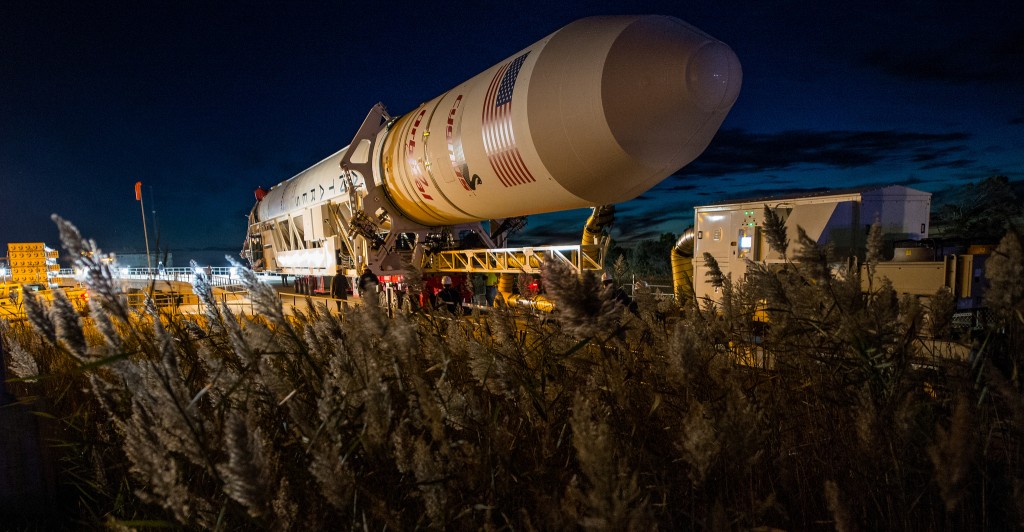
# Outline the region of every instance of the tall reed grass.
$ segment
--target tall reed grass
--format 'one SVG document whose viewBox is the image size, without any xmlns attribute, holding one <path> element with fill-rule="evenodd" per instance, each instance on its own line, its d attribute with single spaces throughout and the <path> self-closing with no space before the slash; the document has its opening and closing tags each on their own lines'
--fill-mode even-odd
<svg viewBox="0 0 1024 532">
<path fill-rule="evenodd" d="M 159 525 L 218 530 L 427 529 L 551 530 L 752 529 L 922 530 L 1024 528 L 1024 406 L 1021 369 L 1021 278 L 1012 274 L 1024 263 L 1011 235 L 997 252 L 1007 267 L 996 267 L 1001 321 L 979 339 L 972 360 L 930 359 L 917 338 L 941 308 L 899 297 L 885 281 L 863 295 L 857 271 L 833 275 L 821 267 L 828 253 L 805 239 L 795 261 L 778 268 L 759 267 L 742 283 L 721 275 L 722 303 L 687 302 L 682 313 L 640 288 L 637 314 L 625 310 L 588 272 L 581 277 L 555 264 L 545 270 L 545 284 L 560 310 L 552 316 L 523 315 L 502 308 L 456 320 L 423 309 L 389 318 L 373 303 L 351 308 L 341 315 L 310 301 L 309 310 L 287 318 L 274 291 L 248 272 L 242 274 L 257 313 L 245 317 L 216 302 L 202 277 L 194 287 L 207 308 L 203 315 L 171 316 L 152 305 L 139 312 L 126 307 L 96 247 L 58 218 L 64 246 L 79 259 L 92 293 L 89 315 L 81 317 L 59 299 L 50 307 L 30 302 L 31 325 L 4 325 L 0 335 L 10 357 L 11 391 L 47 412 L 59 462 L 66 527 L 142 528 Z M 769 315 L 770 327 L 750 318 L 759 307 Z"/>
</svg>

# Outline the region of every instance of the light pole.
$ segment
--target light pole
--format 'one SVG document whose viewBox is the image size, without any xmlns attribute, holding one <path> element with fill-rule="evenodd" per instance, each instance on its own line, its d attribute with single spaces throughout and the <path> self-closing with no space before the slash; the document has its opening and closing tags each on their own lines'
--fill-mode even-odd
<svg viewBox="0 0 1024 532">
<path fill-rule="evenodd" d="M 150 249 L 149 251 L 148 233 L 146 227 L 146 219 L 143 201 L 142 198 L 142 184 L 139 180 L 135 185 L 135 190 L 136 200 L 140 202 L 140 206 L 142 217 L 146 250 L 147 264 L 147 274 L 151 270 Z"/>
</svg>

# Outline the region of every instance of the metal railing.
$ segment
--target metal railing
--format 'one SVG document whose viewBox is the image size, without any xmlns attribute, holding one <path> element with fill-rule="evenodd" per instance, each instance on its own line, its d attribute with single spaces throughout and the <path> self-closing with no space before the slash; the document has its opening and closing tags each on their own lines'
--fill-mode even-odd
<svg viewBox="0 0 1024 532">
<path fill-rule="evenodd" d="M 122 280 L 151 280 L 174 281 L 190 283 L 195 281 L 195 277 L 201 272 L 205 274 L 212 286 L 225 286 L 237 284 L 241 281 L 236 268 L 222 267 L 207 267 L 196 268 L 186 267 L 162 268 L 134 268 L 124 267 L 117 269 L 114 273 Z"/>
<path fill-rule="evenodd" d="M 239 285 L 241 280 L 238 269 L 234 267 L 201 267 L 197 268 L 187 267 L 147 268 L 120 267 L 111 269 L 115 277 L 125 280 L 142 280 L 171 281 L 189 283 L 193 283 L 198 272 L 202 272 L 206 274 L 212 286 L 226 288 Z M 62 268 L 56 276 L 60 278 L 71 279 L 78 279 L 78 274 L 74 269 Z M 280 276 L 276 274 L 256 273 L 268 281 L 281 281 Z"/>
<path fill-rule="evenodd" d="M 204 305 L 194 293 L 168 292 L 155 292 L 151 294 L 143 291 L 122 294 L 127 305 L 132 308 L 141 308 L 146 305 L 147 299 L 151 298 L 156 307 L 172 314 L 198 314 L 204 312 Z M 254 315 L 253 303 L 246 297 L 239 297 L 242 295 L 229 292 L 213 293 L 214 300 L 219 304 L 226 304 L 237 313 Z"/>
<path fill-rule="evenodd" d="M 656 299 L 675 300 L 674 285 L 656 284 L 647 284 L 646 288 L 654 295 Z M 637 282 L 643 282 L 634 278 L 634 281 L 624 288 L 631 297 L 635 297 L 637 288 Z"/>
</svg>

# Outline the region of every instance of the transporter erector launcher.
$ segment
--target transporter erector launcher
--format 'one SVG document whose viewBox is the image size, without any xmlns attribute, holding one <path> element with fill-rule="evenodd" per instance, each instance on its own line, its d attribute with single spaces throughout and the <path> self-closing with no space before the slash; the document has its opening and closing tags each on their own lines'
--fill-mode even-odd
<svg viewBox="0 0 1024 532">
<path fill-rule="evenodd" d="M 727 45 L 675 18 L 660 16 L 589 17 L 572 23 L 401 117 L 391 118 L 380 104 L 373 108 L 350 145 L 268 191 L 258 190 L 244 253 L 256 268 L 295 274 L 331 275 L 338 268 L 349 269 L 369 265 L 379 272 L 401 269 L 399 253 L 444 245 L 471 231 L 485 247 L 495 244 L 478 222 L 622 202 L 635 198 L 696 158 L 708 145 L 738 96 L 742 75 L 738 59 Z"/>
</svg>

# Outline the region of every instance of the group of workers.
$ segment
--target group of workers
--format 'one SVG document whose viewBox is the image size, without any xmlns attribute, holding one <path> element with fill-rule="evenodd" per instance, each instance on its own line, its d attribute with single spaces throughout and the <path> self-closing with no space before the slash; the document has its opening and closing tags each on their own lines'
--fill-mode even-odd
<svg viewBox="0 0 1024 532">
<path fill-rule="evenodd" d="M 446 275 L 441 278 L 441 288 L 431 300 L 433 308 L 443 308 L 454 314 L 460 313 L 464 298 L 460 288 L 454 285 L 451 277 Z M 474 304 L 492 306 L 497 294 L 497 274 L 479 274 L 472 275 L 472 283 L 473 293 L 472 300 Z M 330 297 L 335 299 L 338 310 L 342 309 L 342 302 L 347 300 L 351 288 L 348 277 L 344 275 L 343 270 L 338 269 L 331 281 L 329 292 Z M 361 274 L 357 280 L 358 294 L 364 294 L 378 291 L 379 279 L 368 266 L 364 266 Z"/>
<path fill-rule="evenodd" d="M 497 287 L 498 279 L 495 273 L 475 273 L 470 276 L 469 285 L 471 292 L 471 302 L 476 305 L 489 307 L 494 305 L 494 301 L 497 295 Z M 437 293 L 433 301 L 434 308 L 443 308 L 454 314 L 461 313 L 463 301 L 467 299 L 464 295 L 463 287 L 454 285 L 452 277 L 446 275 L 441 278 L 441 288 Z"/>
<path fill-rule="evenodd" d="M 431 300 L 433 308 L 442 308 L 453 314 L 460 314 L 465 297 L 461 289 L 453 284 L 452 277 L 446 275 L 441 278 L 441 288 Z M 473 304 L 483 306 L 493 306 L 497 293 L 498 277 L 492 273 L 473 273 L 470 278 Z M 331 282 L 329 293 L 331 298 L 335 299 L 338 311 L 341 311 L 343 301 L 347 300 L 350 287 L 348 279 L 339 268 Z M 607 273 L 603 273 L 601 280 L 606 290 L 612 290 L 613 296 L 634 314 L 636 306 L 631 297 L 620 287 L 615 286 L 613 278 Z M 356 280 L 359 294 L 376 293 L 379 283 L 379 279 L 368 266 L 364 266 L 362 273 Z"/>
</svg>

